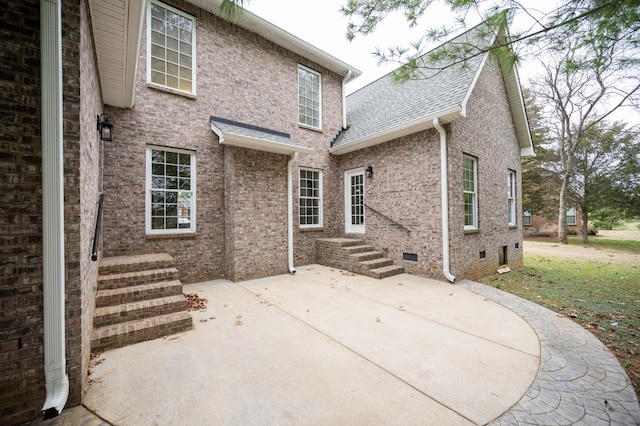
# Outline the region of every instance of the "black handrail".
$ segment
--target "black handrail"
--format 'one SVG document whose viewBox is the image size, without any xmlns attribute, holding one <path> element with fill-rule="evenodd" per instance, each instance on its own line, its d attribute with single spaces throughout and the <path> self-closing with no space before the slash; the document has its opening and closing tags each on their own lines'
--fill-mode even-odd
<svg viewBox="0 0 640 426">
<path fill-rule="evenodd" d="M 379 211 L 369 205 L 365 203 L 364 205 L 371 210 L 376 213 L 382 216 L 394 224 L 394 225 L 399 227 L 406 231 L 407 233 L 411 233 L 411 230 L 402 224 L 398 222 L 390 217 Z"/>
<path fill-rule="evenodd" d="M 96 219 L 96 223 L 94 233 L 93 245 L 92 249 L 91 260 L 96 262 L 98 258 L 98 251 L 100 232 L 102 219 L 104 199 L 104 194 L 100 192 L 98 211 Z"/>
</svg>

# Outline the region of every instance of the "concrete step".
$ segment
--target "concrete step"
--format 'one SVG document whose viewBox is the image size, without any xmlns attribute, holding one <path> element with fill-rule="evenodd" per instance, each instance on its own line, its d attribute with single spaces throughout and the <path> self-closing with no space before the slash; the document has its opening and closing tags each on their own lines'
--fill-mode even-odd
<svg viewBox="0 0 640 426">
<path fill-rule="evenodd" d="M 127 287 L 112 289 L 98 290 L 96 294 L 96 308 L 158 298 L 176 295 L 181 295 L 183 290 L 182 283 L 176 279 L 172 281 L 166 281 Z"/>
<path fill-rule="evenodd" d="M 166 253 L 161 253 L 157 254 L 151 254 L 124 256 L 116 256 L 103 258 L 100 263 L 99 272 L 100 275 L 116 274 L 174 267 L 176 263 L 175 259 L 170 255 Z"/>
<path fill-rule="evenodd" d="M 393 265 L 383 267 L 379 268 L 368 270 L 368 275 L 378 279 L 380 279 L 404 273 L 404 267 Z"/>
<path fill-rule="evenodd" d="M 126 287 L 172 280 L 177 280 L 179 277 L 179 271 L 175 268 L 168 268 L 121 273 L 115 273 L 107 275 L 99 275 L 97 287 L 99 290 L 121 288 Z"/>
<path fill-rule="evenodd" d="M 351 258 L 357 262 L 362 262 L 375 259 L 383 258 L 384 256 L 381 252 L 373 251 L 366 251 L 368 252 L 355 253 L 350 255 Z"/>
<path fill-rule="evenodd" d="M 375 251 L 374 247 L 370 245 L 356 245 L 354 246 L 349 246 L 341 247 L 343 251 L 344 250 L 350 254 L 354 254 L 358 253 Z"/>
<path fill-rule="evenodd" d="M 191 329 L 193 325 L 191 314 L 186 311 L 182 311 L 141 319 L 106 326 L 94 329 L 91 340 L 91 349 L 94 353 L 125 346 L 143 341 L 155 339 Z"/>
<path fill-rule="evenodd" d="M 139 301 L 97 308 L 94 314 L 94 327 L 98 328 L 110 325 L 146 318 L 153 316 L 166 314 L 181 311 L 185 311 L 187 307 L 187 300 L 182 294 L 178 295 Z"/>
<path fill-rule="evenodd" d="M 380 268 L 388 266 L 393 265 L 393 260 L 386 258 L 379 258 L 377 259 L 369 260 L 360 262 L 360 266 L 365 269 L 367 270 Z"/>
</svg>

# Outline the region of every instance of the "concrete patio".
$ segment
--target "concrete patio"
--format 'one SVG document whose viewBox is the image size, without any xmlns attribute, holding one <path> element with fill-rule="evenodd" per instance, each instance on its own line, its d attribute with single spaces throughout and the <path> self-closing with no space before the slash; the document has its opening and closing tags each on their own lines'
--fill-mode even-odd
<svg viewBox="0 0 640 426">
<path fill-rule="evenodd" d="M 622 367 L 598 340 L 570 320 L 531 303 L 469 280 L 455 285 L 404 274 L 379 280 L 316 265 L 298 268 L 298 273 L 238 283 L 221 280 L 185 285 L 185 293 L 195 292 L 209 301 L 206 310 L 194 312 L 195 330 L 106 352 L 92 369 L 92 384 L 85 395 L 85 407 L 107 423 L 121 425 L 236 424 L 402 424 L 465 425 L 478 424 L 638 424 L 640 416 L 637 399 Z M 105 424 L 94 417 L 94 424 Z"/>
</svg>

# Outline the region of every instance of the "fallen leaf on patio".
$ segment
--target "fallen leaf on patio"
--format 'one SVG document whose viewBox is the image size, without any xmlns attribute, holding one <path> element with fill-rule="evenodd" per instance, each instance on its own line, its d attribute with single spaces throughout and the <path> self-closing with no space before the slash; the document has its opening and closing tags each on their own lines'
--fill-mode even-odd
<svg viewBox="0 0 640 426">
<path fill-rule="evenodd" d="M 179 339 L 179 336 L 173 336 L 175 337 L 170 337 L 166 339 L 168 340 L 175 340 Z"/>
<path fill-rule="evenodd" d="M 404 284 L 402 283 L 398 283 L 399 286 L 402 286 Z"/>
<path fill-rule="evenodd" d="M 382 320 L 378 317 L 376 317 L 376 322 L 380 323 L 381 321 Z"/>
<path fill-rule="evenodd" d="M 200 319 L 199 322 L 206 322 L 209 320 L 205 319 Z"/>
<path fill-rule="evenodd" d="M 404 311 L 405 311 L 405 308 L 401 305 L 399 308 L 399 310 Z"/>
<path fill-rule="evenodd" d="M 347 271 L 340 271 L 342 275 L 347 276 L 355 276 L 355 274 Z"/>
<path fill-rule="evenodd" d="M 235 323 L 234 325 L 236 326 L 240 326 L 244 324 L 243 323 L 242 321 L 238 319 Z"/>
<path fill-rule="evenodd" d="M 208 319 L 214 320 L 217 318 L 214 316 L 213 316 Z"/>
<path fill-rule="evenodd" d="M 204 310 L 207 306 L 207 299 L 199 297 L 197 293 L 192 293 L 186 294 L 185 292 L 184 296 L 187 300 L 187 307 L 188 311 Z"/>
</svg>

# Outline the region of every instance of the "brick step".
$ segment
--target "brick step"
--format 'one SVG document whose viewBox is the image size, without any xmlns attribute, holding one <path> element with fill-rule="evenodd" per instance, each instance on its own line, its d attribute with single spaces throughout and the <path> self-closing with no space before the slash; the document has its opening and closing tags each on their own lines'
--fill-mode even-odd
<svg viewBox="0 0 640 426">
<path fill-rule="evenodd" d="M 99 290 L 120 288 L 171 280 L 177 280 L 179 276 L 179 271 L 175 268 L 168 268 L 140 271 L 134 272 L 118 273 L 106 275 L 99 275 L 97 287 Z"/>
<path fill-rule="evenodd" d="M 176 263 L 175 259 L 170 255 L 166 253 L 160 253 L 158 254 L 151 254 L 124 256 L 116 256 L 103 258 L 100 263 L 99 270 L 99 275 L 118 274 L 132 272 L 136 272 L 155 269 L 174 267 Z"/>
<path fill-rule="evenodd" d="M 189 312 L 183 311 L 111 325 L 94 329 L 91 340 L 91 349 L 93 353 L 117 348 L 144 341 L 159 338 L 187 330 L 193 328 L 192 318 Z"/>
<path fill-rule="evenodd" d="M 369 270 L 367 274 L 368 275 L 374 278 L 380 279 L 404 273 L 404 267 L 402 266 L 391 265 L 383 267 Z"/>
<path fill-rule="evenodd" d="M 352 246 L 347 246 L 341 247 L 343 251 L 344 250 L 346 251 L 350 254 L 353 254 L 367 252 L 375 251 L 374 247 L 370 245 L 356 245 Z"/>
<path fill-rule="evenodd" d="M 98 290 L 96 294 L 96 306 L 97 308 L 158 298 L 182 294 L 183 289 L 181 281 L 174 280 L 120 288 L 110 289 Z"/>
<path fill-rule="evenodd" d="M 379 258 L 377 259 L 369 260 L 360 262 L 360 266 L 365 269 L 368 270 L 380 268 L 388 266 L 393 265 L 393 260 L 386 258 Z"/>
<path fill-rule="evenodd" d="M 126 322 L 139 319 L 181 311 L 185 311 L 187 307 L 187 299 L 182 295 L 176 295 L 153 299 L 144 300 L 111 306 L 101 307 L 96 309 L 94 315 L 94 327 L 99 328 L 104 326 Z"/>
<path fill-rule="evenodd" d="M 351 254 L 351 258 L 355 261 L 357 262 L 361 262 L 382 258 L 385 256 L 380 252 L 374 251 L 366 251 L 368 252 L 364 252 Z"/>
</svg>

